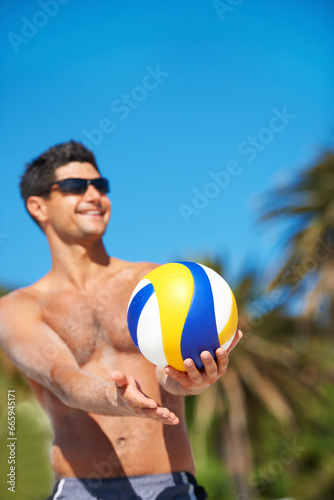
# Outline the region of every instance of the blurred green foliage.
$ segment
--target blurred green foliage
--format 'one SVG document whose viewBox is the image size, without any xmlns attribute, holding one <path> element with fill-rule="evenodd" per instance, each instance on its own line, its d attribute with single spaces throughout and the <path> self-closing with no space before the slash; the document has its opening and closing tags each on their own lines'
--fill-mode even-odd
<svg viewBox="0 0 334 500">
<path fill-rule="evenodd" d="M 0 499 L 5 500 L 16 498 L 23 500 L 45 500 L 50 493 L 54 480 L 48 456 L 52 438 L 52 432 L 50 424 L 39 404 L 24 381 L 16 372 L 9 373 L 4 370 L 4 358 L 1 356 L 0 381 L 0 399 L 1 403 L 0 418 L 0 440 L 1 444 L 0 463 Z M 16 459 L 15 467 L 16 479 L 15 494 L 8 490 L 9 484 L 7 484 L 9 469 L 8 459 L 9 455 L 7 445 L 8 441 L 7 414 L 7 394 L 12 388 L 15 392 L 16 429 L 15 434 L 17 438 L 15 447 Z"/>
</svg>

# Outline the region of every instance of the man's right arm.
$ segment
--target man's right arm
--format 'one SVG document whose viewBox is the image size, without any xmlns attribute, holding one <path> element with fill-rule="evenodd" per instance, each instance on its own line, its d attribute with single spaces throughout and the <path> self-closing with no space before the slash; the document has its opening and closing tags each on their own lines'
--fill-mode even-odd
<svg viewBox="0 0 334 500">
<path fill-rule="evenodd" d="M 23 374 L 52 391 L 65 405 L 88 412 L 116 416 L 135 416 L 151 418 L 172 425 L 178 423 L 178 419 L 167 408 L 159 408 L 156 401 L 144 395 L 133 378 L 119 372 L 112 373 L 110 382 L 88 371 L 81 369 L 71 351 L 65 343 L 44 321 L 39 307 L 34 298 L 24 291 L 17 291 L 2 298 L 0 302 L 0 346 L 7 355 Z"/>
</svg>

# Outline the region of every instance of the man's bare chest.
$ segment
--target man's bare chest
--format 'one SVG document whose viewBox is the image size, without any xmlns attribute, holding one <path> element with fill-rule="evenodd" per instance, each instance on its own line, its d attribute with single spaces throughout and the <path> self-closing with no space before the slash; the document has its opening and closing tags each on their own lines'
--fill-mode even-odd
<svg viewBox="0 0 334 500">
<path fill-rule="evenodd" d="M 103 351 L 111 349 L 116 352 L 134 352 L 136 349 L 131 339 L 127 325 L 127 301 L 116 296 L 111 297 L 107 300 L 100 300 L 95 296 L 64 294 L 62 296 L 54 297 L 50 300 L 46 300 L 42 308 L 45 321 L 68 346 L 75 357 L 79 365 L 85 364 L 96 355 L 100 355 Z"/>
</svg>

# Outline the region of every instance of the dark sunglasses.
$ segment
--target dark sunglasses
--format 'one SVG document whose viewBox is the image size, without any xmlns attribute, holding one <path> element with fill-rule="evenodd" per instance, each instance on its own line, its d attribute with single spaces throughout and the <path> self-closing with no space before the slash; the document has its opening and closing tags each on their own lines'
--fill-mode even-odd
<svg viewBox="0 0 334 500">
<path fill-rule="evenodd" d="M 62 193 L 80 194 L 84 194 L 90 185 L 94 186 L 95 189 L 101 194 L 105 194 L 109 192 L 109 183 L 107 179 L 99 177 L 101 178 L 90 179 L 74 178 L 70 178 L 62 180 L 57 181 L 53 183 L 49 186 L 48 190 L 41 194 L 48 193 L 53 185 L 57 185 Z"/>
</svg>

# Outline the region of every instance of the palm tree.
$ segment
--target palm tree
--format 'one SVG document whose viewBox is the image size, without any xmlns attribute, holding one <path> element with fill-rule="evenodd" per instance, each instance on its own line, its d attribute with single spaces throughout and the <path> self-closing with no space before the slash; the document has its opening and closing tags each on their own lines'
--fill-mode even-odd
<svg viewBox="0 0 334 500">
<path fill-rule="evenodd" d="M 319 319 L 327 319 L 327 324 L 333 323 L 334 315 L 334 153 L 330 151 L 325 151 L 317 163 L 298 175 L 294 182 L 286 187 L 279 187 L 269 194 L 267 203 L 265 204 L 264 213 L 261 217 L 262 221 L 274 221 L 283 220 L 289 222 L 289 227 L 285 235 L 285 247 L 287 256 L 283 265 L 277 274 L 271 285 L 272 289 L 278 285 L 287 285 L 295 291 L 301 291 L 304 296 L 306 286 L 307 298 L 304 316 L 310 318 L 317 315 Z"/>
<path fill-rule="evenodd" d="M 323 372 L 322 365 L 323 359 L 315 356 L 311 364 L 304 343 L 297 340 L 304 337 L 299 324 L 295 319 L 284 314 L 284 301 L 277 299 L 278 295 L 266 295 L 258 289 L 258 276 L 254 270 L 248 270 L 234 287 L 239 313 L 239 326 L 244 332 L 245 336 L 231 355 L 228 369 L 225 375 L 207 391 L 188 402 L 188 410 L 191 415 L 189 425 L 197 455 L 203 456 L 209 454 L 207 445 L 209 440 L 209 449 L 215 447 L 218 457 L 225 462 L 240 498 L 253 498 L 256 491 L 252 472 L 257 464 L 261 464 L 264 450 L 268 439 L 266 435 L 261 434 L 260 422 L 263 422 L 264 415 L 275 420 L 282 433 L 282 439 L 289 439 L 296 435 L 299 421 L 309 415 L 309 404 L 317 400 L 317 392 L 314 379 L 306 377 L 311 365 L 317 374 Z M 201 262 L 224 276 L 223 264 L 218 260 L 213 262 L 205 258 Z"/>
</svg>

